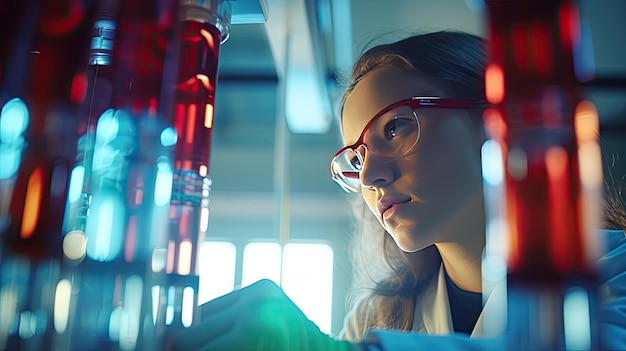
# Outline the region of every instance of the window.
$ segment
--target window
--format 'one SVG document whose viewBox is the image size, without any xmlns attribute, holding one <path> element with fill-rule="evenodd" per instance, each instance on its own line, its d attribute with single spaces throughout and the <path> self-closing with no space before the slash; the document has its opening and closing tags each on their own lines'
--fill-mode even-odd
<svg viewBox="0 0 626 351">
<path fill-rule="evenodd" d="M 333 251 L 329 245 L 313 243 L 294 243 L 285 245 L 283 252 L 282 286 L 285 292 L 304 313 L 310 319 L 319 327 L 322 332 L 330 333 L 332 309 L 333 269 Z"/>
<path fill-rule="evenodd" d="M 331 329 L 333 281 L 333 251 L 330 245 L 322 243 L 300 242 L 287 244 L 281 249 L 280 243 L 255 241 L 247 244 L 243 249 L 243 256 L 241 272 L 241 287 L 247 286 L 261 279 L 269 279 L 282 286 L 285 292 L 303 312 L 310 319 L 319 327 L 322 332 L 330 333 Z M 199 302 L 202 303 L 232 291 L 235 285 L 236 259 L 236 250 L 235 245 L 229 242 L 204 242 L 200 249 L 200 275 Z M 210 269 L 210 267 L 220 267 L 220 269 Z"/>
<path fill-rule="evenodd" d="M 207 241 L 202 243 L 199 249 L 199 284 L 198 299 L 199 303 L 203 303 L 232 291 L 234 286 L 235 274 L 236 250 L 235 245 L 229 242 Z M 213 267 L 219 267 L 219 269 L 213 269 Z"/>
<path fill-rule="evenodd" d="M 269 279 L 280 285 L 281 265 L 281 249 L 279 243 L 267 242 L 251 242 L 246 245 L 243 251 L 243 265 L 241 286 L 244 287 L 264 278 Z"/>
</svg>

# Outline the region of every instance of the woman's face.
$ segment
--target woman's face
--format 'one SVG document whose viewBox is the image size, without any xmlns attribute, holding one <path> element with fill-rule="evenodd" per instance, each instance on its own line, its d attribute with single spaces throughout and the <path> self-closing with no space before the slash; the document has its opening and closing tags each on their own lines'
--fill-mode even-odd
<svg viewBox="0 0 626 351">
<path fill-rule="evenodd" d="M 395 159 L 379 159 L 369 151 L 365 151 L 363 168 L 360 175 L 362 194 L 368 206 L 400 248 L 406 251 L 416 251 L 435 243 L 468 240 L 459 230 L 451 230 L 450 222 L 455 224 L 469 206 L 476 206 L 476 199 L 482 198 L 482 179 L 480 169 L 480 148 L 482 140 L 477 123 L 470 118 L 481 118 L 476 112 L 462 109 L 420 109 L 416 111 L 421 129 L 419 140 L 413 149 L 405 156 Z M 415 96 L 426 96 L 449 97 L 441 86 L 431 79 L 390 67 L 383 67 L 367 73 L 356 86 L 345 102 L 342 118 L 344 144 L 349 145 L 357 141 L 365 126 L 379 111 L 397 101 Z"/>
</svg>

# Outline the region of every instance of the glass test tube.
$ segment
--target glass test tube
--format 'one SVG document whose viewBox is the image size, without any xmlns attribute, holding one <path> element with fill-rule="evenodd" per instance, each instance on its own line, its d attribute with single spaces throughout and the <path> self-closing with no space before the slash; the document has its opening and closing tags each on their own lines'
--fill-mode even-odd
<svg viewBox="0 0 626 351">
<path fill-rule="evenodd" d="M 180 48 L 179 55 L 179 68 L 177 77 L 173 123 L 178 135 L 174 159 L 175 165 L 171 203 L 169 211 L 169 240 L 166 270 L 169 275 L 169 287 L 166 293 L 175 298 L 169 300 L 167 324 L 176 327 L 188 327 L 200 318 L 197 312 L 198 290 L 197 251 L 207 232 L 209 210 L 210 170 L 211 145 L 220 45 L 228 38 L 230 22 L 230 5 L 228 1 L 197 1 L 181 0 L 178 34 Z"/>
<path fill-rule="evenodd" d="M 87 52 L 89 26 L 92 20 L 93 8 L 90 1 L 27 1 L 5 1 L 0 8 L 0 20 L 3 25 L 3 34 L 0 40 L 0 93 L 1 155 L 3 160 L 9 160 L 7 169 L 3 161 L 0 183 L 3 205 L 7 199 L 8 209 L 3 206 L 0 216 L 0 349 L 27 350 L 65 349 L 67 321 L 69 317 L 70 282 L 63 274 L 61 267 L 62 251 L 62 228 L 71 164 L 75 156 L 79 104 L 84 100 L 85 88 L 84 63 Z"/>
<path fill-rule="evenodd" d="M 109 114 L 104 114 L 111 106 L 112 91 L 115 72 L 112 67 L 112 59 L 113 47 L 116 24 L 117 1 L 98 1 L 91 32 L 91 38 L 88 62 L 86 66 L 87 90 L 85 100 L 80 106 L 79 136 L 77 147 L 76 161 L 71 174 L 66 214 L 64 224 L 64 253 L 66 258 L 71 261 L 84 259 L 85 231 L 86 223 L 92 199 L 91 189 L 93 185 L 91 179 L 96 138 L 96 128 L 101 117 L 108 118 Z M 129 152 L 121 150 L 117 147 L 122 156 Z M 97 172 L 99 165 L 102 169 L 102 162 L 96 162 Z"/>
<path fill-rule="evenodd" d="M 595 143 L 596 138 L 578 127 L 582 108 L 590 103 L 583 100 L 578 92 L 574 68 L 574 49 L 579 43 L 579 19 L 575 2 L 566 0 L 545 2 L 531 0 L 511 2 L 488 1 L 490 45 L 490 60 L 486 73 L 487 99 L 497 106 L 485 111 L 485 120 L 494 140 L 500 143 L 504 175 L 500 200 L 505 206 L 505 213 L 494 213 L 489 222 L 504 224 L 491 227 L 504 229 L 506 237 L 488 231 L 488 241 L 501 249 L 507 268 L 508 306 L 508 347 L 512 349 L 597 349 L 599 344 L 596 310 L 596 289 L 595 266 L 598 246 L 594 231 L 598 224 L 593 203 L 598 198 L 590 195 L 600 190 L 602 176 L 587 176 L 601 174 L 599 149 L 594 152 L 582 152 L 583 148 Z M 573 312 L 582 327 L 570 329 L 566 320 Z"/>
<path fill-rule="evenodd" d="M 172 148 L 176 141 L 174 129 L 166 123 L 165 117 L 171 114 L 171 101 L 175 63 L 175 31 L 178 5 L 176 1 L 155 2 L 146 0 L 102 2 L 95 22 L 89 70 L 91 74 L 90 99 L 83 109 L 84 132 L 78 164 L 84 164 L 84 175 L 79 200 L 91 199 L 85 222 L 83 251 L 65 257 L 75 261 L 76 271 L 74 286 L 76 293 L 76 306 L 71 325 L 73 329 L 72 347 L 77 349 L 128 350 L 161 348 L 164 334 L 164 302 L 159 299 L 158 288 L 164 285 L 164 253 L 167 247 L 165 230 L 172 183 Z M 70 220 L 66 229 L 70 229 L 82 216 Z"/>
</svg>

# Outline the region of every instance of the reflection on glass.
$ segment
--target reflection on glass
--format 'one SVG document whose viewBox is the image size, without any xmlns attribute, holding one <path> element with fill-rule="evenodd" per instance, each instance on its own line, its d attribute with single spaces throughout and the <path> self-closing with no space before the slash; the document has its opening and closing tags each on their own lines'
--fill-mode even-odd
<svg viewBox="0 0 626 351">
<path fill-rule="evenodd" d="M 56 290 L 54 294 L 54 325 L 56 332 L 60 334 L 64 333 L 67 327 L 69 318 L 70 310 L 70 305 L 72 292 L 72 288 L 70 280 L 66 279 L 61 279 L 57 285 Z"/>
<path fill-rule="evenodd" d="M 88 63 L 87 98 L 82 107 L 81 137 L 78 143 L 78 153 L 72 173 L 72 191 L 67 200 L 72 212 L 65 218 L 64 258 L 75 267 L 75 313 L 71 322 L 73 332 L 72 347 L 76 349 L 113 350 L 158 349 L 161 345 L 164 325 L 160 287 L 165 279 L 157 277 L 153 268 L 163 267 L 167 255 L 166 224 L 173 169 L 171 151 L 176 142 L 176 134 L 164 119 L 171 114 L 166 100 L 161 97 L 173 95 L 165 70 L 174 37 L 177 0 L 155 1 L 99 1 L 97 18 L 93 25 L 90 57 Z"/>
<path fill-rule="evenodd" d="M 0 109 L 0 166 L 0 202 L 0 231 L 4 226 L 8 225 L 9 217 L 8 211 L 16 176 L 19 166 L 23 150 L 26 146 L 24 137 L 24 133 L 27 129 L 29 122 L 29 115 L 27 107 L 22 99 L 15 97 L 6 102 Z"/>
<path fill-rule="evenodd" d="M 95 195 L 91 207 L 91 213 L 88 219 L 86 229 L 86 235 L 87 245 L 86 250 L 87 256 L 96 261 L 111 261 L 119 258 L 121 251 L 124 232 L 125 205 L 121 198 L 119 193 L 115 191 L 103 191 Z"/>
</svg>

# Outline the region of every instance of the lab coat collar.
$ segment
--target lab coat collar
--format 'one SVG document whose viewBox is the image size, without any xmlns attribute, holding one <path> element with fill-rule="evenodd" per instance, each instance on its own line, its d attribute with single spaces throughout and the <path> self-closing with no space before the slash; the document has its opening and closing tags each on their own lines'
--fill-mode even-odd
<svg viewBox="0 0 626 351">
<path fill-rule="evenodd" d="M 448 295 L 445 280 L 445 272 L 442 263 L 438 275 L 428 285 L 426 289 L 418 299 L 414 316 L 413 326 L 413 330 L 417 330 L 421 332 L 425 332 L 431 335 L 441 335 L 450 334 L 453 330 L 453 326 L 449 303 Z"/>
<path fill-rule="evenodd" d="M 445 278 L 445 272 L 443 262 L 440 267 L 439 272 L 427 285 L 423 293 L 417 299 L 412 330 L 418 332 L 425 332 L 431 335 L 442 335 L 454 333 L 452 318 L 450 310 L 448 293 Z M 500 335 L 504 332 L 506 317 L 506 285 L 501 286 L 497 286 L 490 292 L 482 311 L 472 332 L 471 337 L 495 336 Z"/>
</svg>

